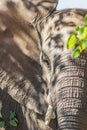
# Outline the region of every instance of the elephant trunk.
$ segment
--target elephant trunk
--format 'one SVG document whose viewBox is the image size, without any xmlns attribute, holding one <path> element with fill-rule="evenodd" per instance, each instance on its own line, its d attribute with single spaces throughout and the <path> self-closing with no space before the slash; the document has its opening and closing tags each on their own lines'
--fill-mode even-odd
<svg viewBox="0 0 87 130">
<path fill-rule="evenodd" d="M 73 87 L 67 86 L 67 88 L 63 88 L 60 93 L 60 91 L 56 94 L 59 94 L 60 98 L 58 99 L 57 100 L 57 112 L 58 118 L 57 116 L 58 122 L 59 130 L 64 130 L 62 129 L 71 130 L 71 129 L 75 130 L 79 129 L 80 130 L 87 130 L 85 129 L 86 125 L 85 122 L 86 124 L 87 112 L 87 106 L 84 95 L 82 94 L 84 93 L 81 89 L 81 88 L 76 87 L 78 86 Z"/>
<path fill-rule="evenodd" d="M 87 118 L 87 55 L 85 54 L 81 55 L 80 57 L 76 59 L 71 59 L 73 58 L 69 55 L 71 54 L 64 54 L 66 55 L 62 55 L 60 61 L 59 59 L 59 63 L 57 60 L 57 70 L 59 67 L 60 71 L 58 75 L 56 81 L 55 79 L 54 89 L 55 90 L 51 91 L 51 101 L 52 101 L 54 105 L 55 100 L 56 101 L 56 105 L 57 109 L 56 110 L 57 114 L 58 126 L 58 130 L 86 130 L 87 128 L 87 122 L 86 124 Z M 57 72 L 55 69 L 55 73 Z M 52 83 L 54 83 L 53 80 Z M 56 70 L 56 67 L 55 68 Z"/>
</svg>

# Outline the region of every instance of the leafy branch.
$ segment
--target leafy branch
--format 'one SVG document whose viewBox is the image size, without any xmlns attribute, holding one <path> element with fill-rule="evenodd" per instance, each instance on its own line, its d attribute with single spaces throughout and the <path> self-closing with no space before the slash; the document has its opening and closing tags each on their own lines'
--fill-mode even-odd
<svg viewBox="0 0 87 130">
<path fill-rule="evenodd" d="M 68 39 L 67 44 L 67 49 L 73 49 L 72 56 L 74 58 L 76 58 L 80 56 L 83 51 L 87 51 L 87 15 L 85 15 L 84 20 L 84 25 L 76 27 L 75 31 L 76 29 L 76 33 L 71 34 Z"/>
<path fill-rule="evenodd" d="M 16 118 L 16 113 L 11 111 L 10 112 L 9 120 L 6 122 L 2 119 L 4 118 L 0 118 L 0 128 L 4 128 L 8 126 L 10 126 L 17 127 L 18 123 L 17 116 Z"/>
</svg>

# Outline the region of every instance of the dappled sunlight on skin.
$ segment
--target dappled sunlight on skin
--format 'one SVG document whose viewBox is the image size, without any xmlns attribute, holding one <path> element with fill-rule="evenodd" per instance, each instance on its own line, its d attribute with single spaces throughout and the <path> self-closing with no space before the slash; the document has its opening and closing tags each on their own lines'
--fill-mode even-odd
<svg viewBox="0 0 87 130">
<path fill-rule="evenodd" d="M 30 0 L 3 0 L 0 4 L 0 87 L 1 89 L 0 94 L 3 93 L 2 99 L 0 97 L 0 100 L 2 100 L 2 111 L 3 115 L 5 115 L 5 107 L 8 109 L 12 109 L 16 111 L 17 107 L 19 107 L 19 102 L 25 108 L 21 108 L 22 113 L 24 117 L 26 128 L 23 123 L 23 130 L 39 130 L 37 129 L 46 130 L 56 130 L 56 126 L 51 123 L 51 127 L 47 127 L 44 122 L 44 118 L 47 108 L 47 104 L 46 100 L 47 96 L 47 91 L 48 89 L 46 84 L 42 77 L 42 69 L 39 60 L 40 52 L 38 44 L 38 36 L 36 31 L 31 23 L 32 19 L 37 15 L 35 11 L 36 9 L 38 12 L 40 17 L 42 17 L 46 15 L 49 11 L 51 9 L 55 8 L 56 4 L 57 3 L 53 0 L 49 0 L 45 1 L 41 0 L 36 1 L 36 0 L 28 1 Z M 5 130 L 17 130 L 16 128 L 8 128 Z M 17 113 L 17 115 L 21 118 L 21 115 L 18 114 L 18 111 L 20 114 L 20 110 L 18 108 Z M 4 95 L 4 93 L 8 93 L 8 96 Z M 9 99 L 10 95 L 13 99 L 11 100 Z M 12 104 L 14 105 L 9 106 L 7 105 Z M 22 127 L 19 126 L 18 130 Z M 3 100 L 6 98 L 7 96 L 7 100 Z M 17 100 L 17 105 L 16 103 Z"/>
<path fill-rule="evenodd" d="M 10 94 L 15 96 L 16 100 L 19 100 L 23 105 L 22 100 L 26 100 L 26 98 L 28 98 L 30 92 L 29 93 L 28 91 L 32 91 L 31 90 L 31 88 L 33 92 L 32 95 L 31 96 L 33 99 L 33 93 L 34 93 L 35 96 L 35 92 L 39 101 L 38 94 L 40 93 L 38 92 L 44 91 L 42 87 L 41 89 L 42 89 L 41 91 L 39 87 L 42 83 L 41 74 L 41 69 L 39 64 L 31 58 L 28 56 L 23 54 L 20 49 L 16 46 L 14 42 L 12 40 L 8 42 L 9 43 L 2 41 L 0 43 L 0 60 L 1 64 L 0 69 L 1 67 L 1 71 L 3 71 L 1 75 L 3 75 L 3 79 L 7 81 L 9 84 L 10 85 L 3 86 L 3 83 L 0 84 L 2 84 L 1 86 L 2 90 L 4 86 L 4 90 L 8 91 Z M 14 90 L 18 93 L 15 93 L 11 94 L 11 89 L 14 88 L 12 91 Z M 11 85 L 12 82 L 15 85 L 9 86 Z M 23 99 L 22 99 L 21 95 L 24 95 Z M 19 98 L 18 98 L 16 94 L 20 95 L 19 96 Z M 10 82 L 10 76 L 11 78 L 11 83 Z M 3 72 L 5 72 L 4 76 L 3 73 Z M 6 84 L 8 83 L 4 83 L 4 85 Z M 37 100 L 36 98 L 33 100 Z M 26 102 L 27 104 L 27 101 L 23 101 Z M 16 89 L 15 87 L 16 84 Z M 27 91 L 27 93 L 25 92 Z M 7 75 L 9 76 L 6 76 Z M 32 87 L 29 87 L 30 86 Z"/>
<path fill-rule="evenodd" d="M 69 36 L 70 36 L 70 34 L 75 32 L 76 25 L 77 26 L 83 25 L 84 19 L 85 14 L 86 16 L 87 10 L 79 9 L 69 9 L 65 10 L 55 11 L 52 13 L 47 17 L 42 19 L 41 21 L 39 20 L 36 25 L 36 28 L 39 35 L 41 50 L 41 56 L 40 61 L 42 66 L 43 72 L 46 78 L 45 78 L 47 83 L 49 87 L 48 104 L 49 104 L 48 109 L 46 116 L 46 124 L 48 124 L 50 120 L 53 116 L 53 108 L 56 112 L 58 124 L 58 130 L 66 130 L 64 129 L 71 130 L 69 129 L 77 130 L 75 129 L 82 130 L 86 130 L 87 128 L 87 101 L 86 103 L 87 97 L 87 54 L 86 52 L 82 53 L 82 55 L 76 59 L 73 59 L 71 55 L 72 50 L 68 51 L 66 48 L 66 44 Z"/>
</svg>

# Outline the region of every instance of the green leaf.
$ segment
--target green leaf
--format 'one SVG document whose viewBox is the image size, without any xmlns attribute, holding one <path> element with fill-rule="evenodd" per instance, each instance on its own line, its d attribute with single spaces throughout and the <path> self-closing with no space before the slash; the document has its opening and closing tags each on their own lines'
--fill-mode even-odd
<svg viewBox="0 0 87 130">
<path fill-rule="evenodd" d="M 70 36 L 67 43 L 67 49 L 71 49 L 75 47 L 76 41 L 76 36 L 77 35 L 74 34 L 70 35 Z"/>
<path fill-rule="evenodd" d="M 87 38 L 87 26 L 84 26 L 84 29 L 82 39 L 83 39 Z"/>
<path fill-rule="evenodd" d="M 86 26 L 87 24 L 87 14 L 86 13 L 84 20 Z"/>
<path fill-rule="evenodd" d="M 5 127 L 5 122 L 4 121 L 0 121 L 0 128 Z"/>
<path fill-rule="evenodd" d="M 84 29 L 83 27 L 79 27 L 79 29 L 77 35 L 78 39 L 82 39 L 82 37 Z"/>
<path fill-rule="evenodd" d="M 16 113 L 11 111 L 10 114 L 10 118 L 9 116 L 10 120 L 13 119 L 16 115 Z"/>
<path fill-rule="evenodd" d="M 83 52 L 83 50 L 87 50 L 87 39 L 84 40 L 80 42 L 80 46 L 82 50 Z"/>
<path fill-rule="evenodd" d="M 81 54 L 80 51 L 79 47 L 78 47 L 73 51 L 72 56 L 74 58 L 78 58 L 80 55 Z"/>
<path fill-rule="evenodd" d="M 84 49 L 83 42 L 83 41 L 79 41 L 79 46 L 78 46 L 81 53 Z"/>
<path fill-rule="evenodd" d="M 85 40 L 83 39 L 87 38 L 87 26 L 81 26 L 78 31 L 77 36 L 79 39 L 80 40 Z"/>
<path fill-rule="evenodd" d="M 78 32 L 80 29 L 79 25 L 78 27 L 77 27 L 74 29 Z"/>
<path fill-rule="evenodd" d="M 14 120 L 10 120 L 9 123 L 11 126 L 17 127 L 17 122 Z"/>
</svg>

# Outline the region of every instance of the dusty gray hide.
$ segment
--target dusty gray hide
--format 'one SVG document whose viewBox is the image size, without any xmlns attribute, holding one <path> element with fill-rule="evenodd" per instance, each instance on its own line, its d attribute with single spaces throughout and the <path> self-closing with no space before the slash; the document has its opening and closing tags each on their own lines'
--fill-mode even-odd
<svg viewBox="0 0 87 130">
<path fill-rule="evenodd" d="M 75 31 L 76 26 L 79 26 L 83 24 L 85 14 L 87 13 L 87 10 L 77 9 L 71 9 L 67 10 L 55 11 L 54 12 L 50 14 L 46 17 L 40 20 L 36 20 L 36 28 L 39 35 L 40 42 L 41 48 L 41 56 L 40 54 L 41 63 L 43 70 L 44 78 L 46 81 L 49 88 L 49 93 L 48 98 L 49 96 L 48 104 L 51 105 L 56 112 L 58 124 L 58 130 L 87 130 L 87 52 L 82 53 L 82 54 L 79 58 L 75 59 L 73 59 L 71 55 L 72 51 L 73 50 L 68 51 L 66 48 L 66 45 L 69 35 Z M 49 119 L 49 111 L 47 115 L 47 119 Z"/>
<path fill-rule="evenodd" d="M 41 67 L 39 63 L 39 56 L 40 52 L 37 44 L 38 42 L 37 34 L 34 29 L 30 22 L 37 14 L 35 13 L 37 12 L 41 18 L 44 15 L 55 7 L 56 7 L 56 1 L 52 0 L 2 0 L 4 1 L 0 1 L 0 111 L 1 115 L 5 121 L 8 121 L 9 113 L 11 110 L 16 112 L 18 117 L 19 123 L 17 128 L 9 127 L 5 128 L 5 130 L 56 130 L 56 123 L 53 122 L 49 127 L 44 124 L 44 118 L 47 108 L 46 97 L 47 99 L 47 89 L 48 91 L 46 84 L 42 78 L 42 71 Z"/>
</svg>

